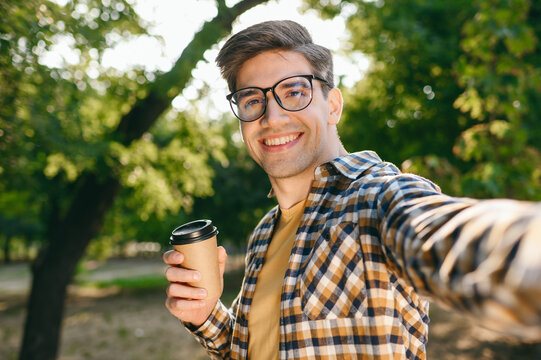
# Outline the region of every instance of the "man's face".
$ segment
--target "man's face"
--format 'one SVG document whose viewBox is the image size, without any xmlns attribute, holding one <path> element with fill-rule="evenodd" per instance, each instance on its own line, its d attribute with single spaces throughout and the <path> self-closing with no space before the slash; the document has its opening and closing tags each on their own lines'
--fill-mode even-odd
<svg viewBox="0 0 541 360">
<path fill-rule="evenodd" d="M 312 176 L 315 167 L 328 160 L 329 147 L 326 143 L 331 124 L 336 123 L 337 119 L 329 119 L 330 107 L 328 99 L 323 96 L 321 81 L 313 80 L 313 100 L 308 107 L 300 111 L 292 112 L 282 109 L 277 103 L 270 90 L 267 94 L 268 100 L 266 112 L 260 119 L 252 122 L 241 122 L 241 130 L 244 141 L 251 156 L 266 172 L 270 177 L 275 179 L 292 177 L 310 171 Z M 252 87 L 269 88 L 282 79 L 295 75 L 313 74 L 312 68 L 303 55 L 292 51 L 266 51 L 244 62 L 237 75 L 237 88 Z"/>
</svg>

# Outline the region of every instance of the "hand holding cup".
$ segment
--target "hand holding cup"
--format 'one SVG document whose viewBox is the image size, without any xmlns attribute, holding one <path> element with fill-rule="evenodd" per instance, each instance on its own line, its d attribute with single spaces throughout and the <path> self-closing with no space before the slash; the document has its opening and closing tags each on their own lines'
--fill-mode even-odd
<svg viewBox="0 0 541 360">
<path fill-rule="evenodd" d="M 225 249 L 216 245 L 216 235 L 217 231 L 208 220 L 200 220 L 183 225 L 176 229 L 171 237 L 171 243 L 175 249 L 165 253 L 163 257 L 165 263 L 169 265 L 166 271 L 166 277 L 170 283 L 167 292 L 166 306 L 171 313 L 182 321 L 198 326 L 204 323 L 213 310 L 222 292 L 223 286 L 223 276 L 227 255 Z"/>
</svg>

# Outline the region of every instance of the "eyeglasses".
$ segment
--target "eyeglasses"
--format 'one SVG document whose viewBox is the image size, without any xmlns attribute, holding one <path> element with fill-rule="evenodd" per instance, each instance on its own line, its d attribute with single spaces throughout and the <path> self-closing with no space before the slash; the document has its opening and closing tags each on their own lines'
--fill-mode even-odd
<svg viewBox="0 0 541 360">
<path fill-rule="evenodd" d="M 311 75 L 295 75 L 281 80 L 273 86 L 268 88 L 250 87 L 240 89 L 230 94 L 226 97 L 230 104 L 232 111 L 239 120 L 246 122 L 254 121 L 260 118 L 266 111 L 268 99 L 266 95 L 268 91 L 272 91 L 274 98 L 280 107 L 287 111 L 299 111 L 304 109 L 309 106 L 312 100 L 312 80 L 317 80 L 328 84 L 327 80 Z"/>
</svg>

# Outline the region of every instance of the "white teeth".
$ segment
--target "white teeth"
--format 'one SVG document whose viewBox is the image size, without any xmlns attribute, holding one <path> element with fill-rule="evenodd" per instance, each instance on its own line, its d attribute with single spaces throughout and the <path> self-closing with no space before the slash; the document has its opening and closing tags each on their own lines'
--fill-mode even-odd
<svg viewBox="0 0 541 360">
<path fill-rule="evenodd" d="M 268 146 L 276 146 L 285 144 L 294 140 L 298 137 L 297 133 L 296 135 L 291 135 L 277 138 L 267 139 L 264 140 L 264 144 Z"/>
</svg>

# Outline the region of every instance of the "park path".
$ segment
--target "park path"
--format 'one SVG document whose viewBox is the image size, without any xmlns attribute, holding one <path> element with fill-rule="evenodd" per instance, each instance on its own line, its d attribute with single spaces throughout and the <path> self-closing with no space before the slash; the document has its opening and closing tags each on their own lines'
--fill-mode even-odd
<svg viewBox="0 0 541 360">
<path fill-rule="evenodd" d="M 126 278 L 143 276 L 160 274 L 164 274 L 166 266 L 161 260 L 161 258 L 142 258 L 111 259 L 106 262 L 89 261 L 85 263 L 85 268 L 81 273 L 76 276 L 76 280 L 82 280 L 86 282 L 92 282 L 107 281 L 120 278 Z M 0 264 L 0 294 L 11 295 L 16 295 L 28 293 L 31 283 L 31 274 L 29 265 L 26 263 Z"/>
<path fill-rule="evenodd" d="M 98 289 L 71 286 L 65 311 L 59 360 L 114 359 L 124 359 L 203 360 L 207 358 L 203 349 L 196 341 L 165 308 L 165 289 L 160 289 L 124 294 L 110 288 Z M 30 266 L 20 263 L 6 265 L 0 265 L 0 359 L 16 360 L 19 349 L 25 313 L 25 301 L 31 282 Z M 166 267 L 159 255 L 154 258 L 111 259 L 104 263 L 89 262 L 85 263 L 85 269 L 77 275 L 77 279 L 90 282 L 107 281 L 122 278 L 163 275 Z"/>
<path fill-rule="evenodd" d="M 30 269 L 27 263 L 17 263 L 15 264 L 7 264 L 0 265 L 0 294 L 18 294 L 27 292 L 29 288 L 31 282 L 30 275 Z"/>
<path fill-rule="evenodd" d="M 60 360 L 107 359 L 131 359 L 198 360 L 207 358 L 202 348 L 164 308 L 165 292 L 161 289 L 143 293 L 125 294 L 103 290 L 99 293 L 91 293 L 77 289 L 68 300 L 64 323 Z M 442 360 L 522 360 L 541 359 L 541 344 L 524 344 L 480 327 L 458 313 L 447 311 L 432 303 L 431 308 L 431 325 L 429 335 L 428 358 Z M 24 299 L 30 284 L 30 268 L 24 264 L 0 265 L 0 358 L 16 359 L 24 317 Z M 166 267 L 157 255 L 154 259 L 111 259 L 104 263 L 87 263 L 85 270 L 78 275 L 79 279 L 91 282 L 151 275 L 163 274 Z M 228 269 L 234 268 L 235 262 L 228 258 Z M 242 266 L 242 257 L 238 257 L 237 266 Z"/>
</svg>

